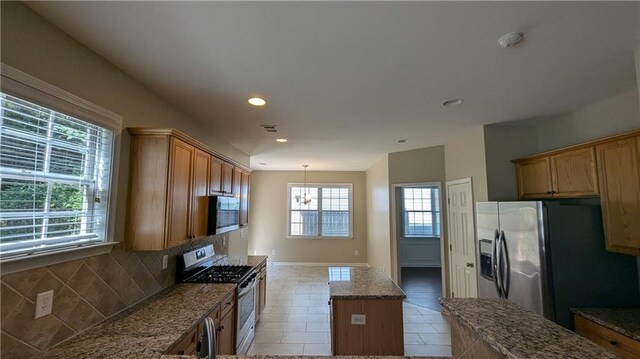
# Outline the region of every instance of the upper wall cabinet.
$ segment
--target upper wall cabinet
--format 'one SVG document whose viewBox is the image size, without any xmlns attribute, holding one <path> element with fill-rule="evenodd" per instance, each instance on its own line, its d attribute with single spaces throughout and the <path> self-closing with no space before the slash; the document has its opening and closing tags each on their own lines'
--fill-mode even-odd
<svg viewBox="0 0 640 359">
<path fill-rule="evenodd" d="M 640 136 L 609 142 L 596 146 L 604 226 L 606 235 L 606 246 L 608 250 L 618 252 L 636 255 L 640 255 Z"/>
<path fill-rule="evenodd" d="M 229 183 L 233 184 L 233 169 L 239 170 L 237 190 L 241 203 L 248 202 L 248 198 L 242 198 L 242 173 L 248 174 L 250 170 L 217 158 L 208 147 L 178 131 L 170 129 L 141 129 L 131 128 L 130 172 L 125 234 L 125 242 L 127 250 L 160 250 L 184 244 L 194 239 L 207 235 L 208 219 L 208 195 L 223 193 L 225 167 L 231 167 L 231 171 Z M 228 194 L 233 191 L 229 184 Z"/>
<path fill-rule="evenodd" d="M 516 163 L 517 177 L 517 183 L 519 198 L 523 199 L 538 198 L 549 198 L 553 196 L 551 175 L 549 161 L 549 157 L 544 157 L 540 158 L 530 159 L 520 161 Z"/>
<path fill-rule="evenodd" d="M 520 199 L 570 198 L 598 196 L 598 188 L 594 146 L 565 151 L 559 153 L 516 160 L 515 159 L 518 193 Z"/>
<path fill-rule="evenodd" d="M 525 158 L 514 160 L 516 171 L 519 199 L 600 197 L 607 250 L 640 256 L 640 129 L 631 132 Z"/>
</svg>

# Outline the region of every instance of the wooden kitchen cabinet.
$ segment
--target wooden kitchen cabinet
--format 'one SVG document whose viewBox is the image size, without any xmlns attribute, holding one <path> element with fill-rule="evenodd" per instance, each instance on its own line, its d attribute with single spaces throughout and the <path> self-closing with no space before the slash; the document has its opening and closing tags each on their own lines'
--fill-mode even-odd
<svg viewBox="0 0 640 359">
<path fill-rule="evenodd" d="M 595 150 L 593 146 L 587 147 L 563 151 L 545 156 L 538 156 L 530 158 L 515 160 L 518 194 L 519 199 L 569 198 L 592 197 L 599 195 L 595 155 Z"/>
<path fill-rule="evenodd" d="M 237 167 L 233 169 L 232 188 L 232 192 L 231 192 L 236 198 L 240 199 L 241 188 L 242 172 L 243 172 L 239 167 L 238 169 Z"/>
<path fill-rule="evenodd" d="M 330 311 L 332 355 L 337 356 L 347 355 L 384 356 L 404 356 L 403 317 L 402 299 L 332 299 Z M 351 321 L 354 314 L 366 316 L 366 325 L 353 325 Z"/>
<path fill-rule="evenodd" d="M 223 169 L 224 161 L 221 160 L 214 156 L 211 156 L 211 163 L 210 180 L 209 191 L 210 195 L 214 195 L 222 192 L 223 184 L 222 185 L 223 173 Z"/>
<path fill-rule="evenodd" d="M 217 335 L 217 349 L 216 354 L 221 355 L 231 355 L 235 354 L 235 335 L 236 331 L 235 324 L 236 323 L 235 318 L 235 305 L 231 310 L 226 312 L 226 314 L 222 314 L 219 323 Z"/>
<path fill-rule="evenodd" d="M 585 318 L 579 315 L 575 314 L 574 317 L 576 333 L 608 349 L 623 358 L 635 359 L 640 358 L 640 342 L 614 331 L 595 322 Z"/>
<path fill-rule="evenodd" d="M 521 160 L 516 162 L 516 172 L 518 193 L 519 199 L 530 199 L 549 198 L 553 197 L 553 188 L 551 174 L 551 170 L 549 157 L 545 157 Z"/>
<path fill-rule="evenodd" d="M 186 335 L 187 336 L 171 348 L 167 353 L 171 355 L 195 355 L 196 353 L 197 343 L 199 339 L 199 328 L 198 326 Z"/>
<path fill-rule="evenodd" d="M 223 165 L 222 170 L 222 192 L 225 194 L 232 194 L 233 192 L 233 179 L 234 165 L 230 163 L 225 162 Z"/>
<path fill-rule="evenodd" d="M 249 210 L 249 180 L 250 176 L 248 172 L 244 171 L 241 171 L 240 192 L 240 207 L 239 220 L 241 226 L 246 226 L 249 222 L 248 218 Z"/>
<path fill-rule="evenodd" d="M 589 142 L 511 161 L 515 164 L 519 199 L 569 198 L 600 197 L 606 246 L 607 251 L 640 256 L 640 129 L 630 132 L 595 140 Z M 548 187 L 552 193 L 545 191 Z"/>
<path fill-rule="evenodd" d="M 595 150 L 594 146 L 566 151 L 556 154 L 550 156 L 551 171 L 553 196 L 557 198 L 594 197 L 599 195 Z"/>
<path fill-rule="evenodd" d="M 178 131 L 171 129 L 152 129 L 130 128 L 131 139 L 129 163 L 129 180 L 127 210 L 125 228 L 125 246 L 127 250 L 162 250 L 184 244 L 194 239 L 207 235 L 208 219 L 208 197 L 211 193 L 216 181 L 216 175 L 213 168 L 222 168 L 220 185 L 224 184 L 225 169 L 231 168 L 229 178 L 230 185 L 235 167 L 239 171 L 249 173 L 249 169 L 225 160 L 221 167 L 218 160 L 222 156 L 201 143 Z M 240 193 L 242 177 L 238 178 L 238 193 Z M 233 190 L 229 184 L 229 194 Z"/>
<path fill-rule="evenodd" d="M 608 251 L 637 255 L 640 255 L 640 136 L 636 136 L 609 141 L 596 146 L 597 162 L 606 245 Z"/>
<path fill-rule="evenodd" d="M 169 203 L 168 214 L 168 230 L 167 247 L 172 247 L 177 246 L 189 241 L 191 237 L 191 215 L 192 187 L 193 166 L 195 150 L 194 147 L 178 139 L 172 138 L 171 140 L 168 199 Z"/>
<path fill-rule="evenodd" d="M 196 149 L 195 152 L 193 164 L 192 202 L 191 216 L 192 222 L 192 229 L 191 234 L 193 238 L 199 238 L 207 235 L 208 225 L 208 205 L 210 166 L 211 156 L 202 150 Z"/>
</svg>

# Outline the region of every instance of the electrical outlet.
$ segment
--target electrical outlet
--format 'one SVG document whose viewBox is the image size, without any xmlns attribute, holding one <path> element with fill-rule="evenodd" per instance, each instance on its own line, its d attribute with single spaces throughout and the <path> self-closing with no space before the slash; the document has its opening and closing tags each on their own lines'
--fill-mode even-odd
<svg viewBox="0 0 640 359">
<path fill-rule="evenodd" d="M 51 314 L 52 310 L 53 302 L 53 292 L 55 291 L 51 290 L 46 292 L 38 293 L 36 298 L 35 313 L 35 319 L 37 319 Z"/>
<path fill-rule="evenodd" d="M 242 227 L 240 230 L 240 239 L 243 239 L 244 237 L 244 230 Z"/>
<path fill-rule="evenodd" d="M 351 317 L 351 324 L 354 325 L 366 325 L 366 315 L 356 314 L 352 314 Z"/>
<path fill-rule="evenodd" d="M 271 255 L 275 255 L 276 254 L 276 250 L 272 250 L 271 253 Z"/>
<path fill-rule="evenodd" d="M 354 256 L 359 256 L 359 251 L 357 250 L 355 250 L 354 254 L 356 255 Z"/>
<path fill-rule="evenodd" d="M 226 246 L 227 244 L 227 236 L 225 236 L 227 235 L 223 236 L 223 245 Z"/>
<path fill-rule="evenodd" d="M 166 255 L 163 255 L 162 260 L 162 268 L 163 270 L 167 268 L 168 266 L 168 255 L 164 254 Z"/>
</svg>

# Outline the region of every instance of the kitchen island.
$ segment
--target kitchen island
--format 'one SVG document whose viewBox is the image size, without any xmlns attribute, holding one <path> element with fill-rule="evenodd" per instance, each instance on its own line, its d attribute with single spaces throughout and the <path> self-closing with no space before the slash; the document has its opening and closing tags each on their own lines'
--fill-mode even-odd
<svg viewBox="0 0 640 359">
<path fill-rule="evenodd" d="M 333 355 L 393 355 L 402 356 L 404 352 L 403 321 L 403 308 L 402 303 L 406 295 L 381 269 L 364 267 L 329 267 L 330 317 L 331 342 Z"/>
<path fill-rule="evenodd" d="M 615 354 L 568 330 L 540 316 L 506 300 L 500 299 L 456 298 L 441 298 L 440 302 L 451 315 L 451 328 L 452 352 L 454 358 L 472 358 L 477 359 L 492 358 L 531 359 L 580 359 L 591 358 L 608 359 L 619 358 Z"/>
</svg>

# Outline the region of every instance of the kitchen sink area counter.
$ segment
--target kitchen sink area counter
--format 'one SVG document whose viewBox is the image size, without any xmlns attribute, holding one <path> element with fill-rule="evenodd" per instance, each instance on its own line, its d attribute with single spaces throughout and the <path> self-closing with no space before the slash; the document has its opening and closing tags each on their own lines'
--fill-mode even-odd
<svg viewBox="0 0 640 359">
<path fill-rule="evenodd" d="M 506 300 L 499 299 L 451 298 L 441 298 L 440 302 L 451 315 L 452 351 L 455 358 L 480 358 L 545 359 L 556 358 L 560 359 L 573 358 L 577 359 L 590 358 L 619 358 L 615 354 L 568 330 L 540 316 Z"/>
<path fill-rule="evenodd" d="M 329 267 L 330 299 L 402 299 L 406 298 L 406 294 L 399 287 L 384 271 L 378 268 L 362 267 Z"/>
</svg>

